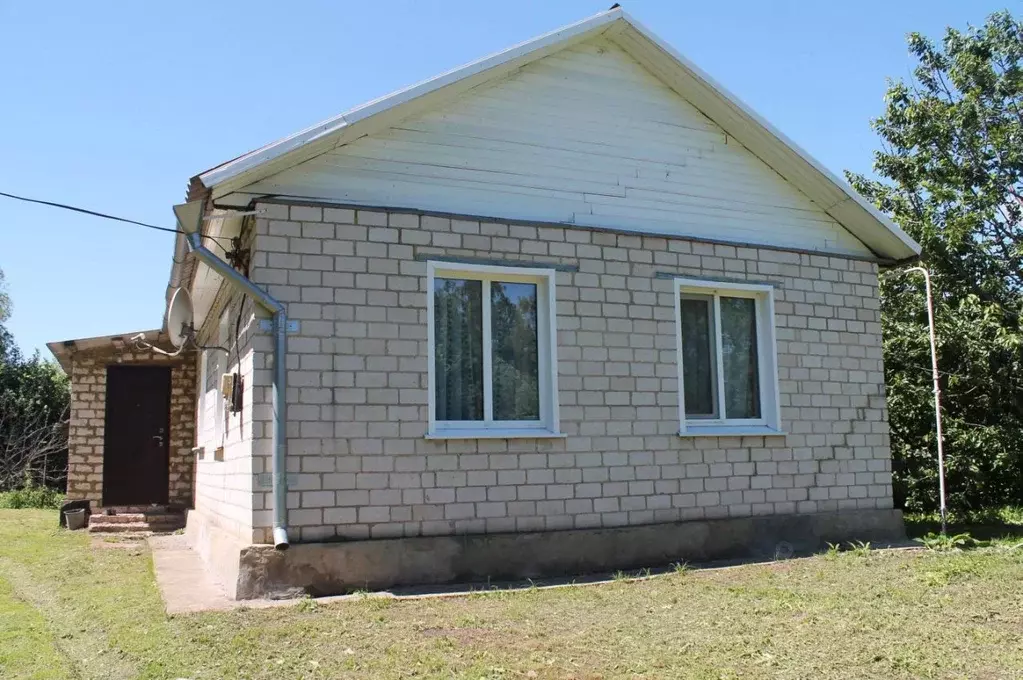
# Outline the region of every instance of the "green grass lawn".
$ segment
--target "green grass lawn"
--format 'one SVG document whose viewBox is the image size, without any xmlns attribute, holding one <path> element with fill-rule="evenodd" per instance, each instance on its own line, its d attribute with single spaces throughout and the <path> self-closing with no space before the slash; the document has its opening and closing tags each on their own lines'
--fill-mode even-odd
<svg viewBox="0 0 1023 680">
<path fill-rule="evenodd" d="M 640 581 L 620 580 L 596 586 L 483 593 L 462 597 L 416 600 L 362 598 L 325 605 L 309 601 L 292 607 L 166 617 L 154 584 L 150 557 L 143 544 L 92 547 L 88 535 L 57 530 L 54 511 L 0 510 L 0 678 L 560 678 L 648 678 L 1023 677 L 1023 551 L 1012 538 L 967 552 L 859 551 L 719 570 L 685 569 Z"/>
</svg>

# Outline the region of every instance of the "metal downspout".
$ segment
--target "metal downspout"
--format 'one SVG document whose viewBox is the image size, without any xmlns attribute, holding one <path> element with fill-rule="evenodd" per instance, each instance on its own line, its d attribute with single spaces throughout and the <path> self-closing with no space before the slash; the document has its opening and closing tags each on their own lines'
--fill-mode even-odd
<svg viewBox="0 0 1023 680">
<path fill-rule="evenodd" d="M 272 404 L 274 417 L 272 424 L 272 450 L 273 538 L 275 549 L 286 550 L 289 546 L 287 531 L 287 499 L 285 458 L 287 447 L 285 431 L 286 415 L 286 364 L 287 320 L 285 306 L 202 245 L 199 232 L 186 233 L 187 242 L 192 253 L 224 278 L 232 285 L 250 296 L 259 304 L 272 313 L 274 337 L 273 357 L 274 367 L 272 378 Z"/>
</svg>

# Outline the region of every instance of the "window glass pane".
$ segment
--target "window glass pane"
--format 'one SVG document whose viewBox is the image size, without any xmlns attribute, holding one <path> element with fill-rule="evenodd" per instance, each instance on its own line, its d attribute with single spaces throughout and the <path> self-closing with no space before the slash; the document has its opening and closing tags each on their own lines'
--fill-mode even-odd
<svg viewBox="0 0 1023 680">
<path fill-rule="evenodd" d="M 438 421 L 483 421 L 482 300 L 482 282 L 477 280 L 463 280 L 436 278 L 434 282 L 434 314 L 436 417 Z"/>
<path fill-rule="evenodd" d="M 529 283 L 506 283 L 494 281 L 490 283 L 491 293 L 491 325 L 493 401 L 493 420 L 498 421 L 525 420 L 540 420 L 537 297 L 537 285 Z"/>
<path fill-rule="evenodd" d="M 205 364 L 203 368 L 204 383 L 203 388 L 204 392 L 218 390 L 220 386 L 217 382 L 220 374 L 219 369 L 220 359 L 225 353 L 214 350 L 204 350 L 203 354 Z"/>
<path fill-rule="evenodd" d="M 681 299 L 683 382 L 685 412 L 687 417 L 712 417 L 716 415 L 716 378 L 714 362 L 715 352 L 713 348 L 712 298 L 688 296 Z"/>
<path fill-rule="evenodd" d="M 760 417 L 760 405 L 756 310 L 755 300 L 750 298 L 720 297 L 720 304 L 722 343 L 722 360 L 724 373 L 726 418 L 751 419 Z"/>
</svg>

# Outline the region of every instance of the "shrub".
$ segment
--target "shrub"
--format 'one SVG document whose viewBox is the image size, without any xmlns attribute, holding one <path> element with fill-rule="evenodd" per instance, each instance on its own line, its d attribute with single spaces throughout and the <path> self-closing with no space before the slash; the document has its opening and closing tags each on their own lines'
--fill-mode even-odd
<svg viewBox="0 0 1023 680">
<path fill-rule="evenodd" d="M 931 532 L 920 538 L 914 539 L 930 550 L 935 551 L 945 551 L 962 550 L 968 548 L 973 547 L 978 543 L 967 533 L 962 533 L 952 536 Z"/>
<path fill-rule="evenodd" d="M 58 509 L 65 500 L 64 494 L 49 488 L 40 486 L 29 486 L 24 488 L 4 492 L 0 492 L 0 508 L 9 509 L 35 508 L 44 509 Z"/>
</svg>

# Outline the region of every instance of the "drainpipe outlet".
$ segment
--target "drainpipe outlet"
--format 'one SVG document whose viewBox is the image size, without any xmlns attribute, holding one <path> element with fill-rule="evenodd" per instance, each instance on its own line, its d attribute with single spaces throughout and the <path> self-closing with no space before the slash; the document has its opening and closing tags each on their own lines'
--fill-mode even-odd
<svg viewBox="0 0 1023 680">
<path fill-rule="evenodd" d="M 283 527 L 273 527 L 273 540 L 275 549 L 279 551 L 284 551 L 288 549 L 290 545 L 286 529 Z"/>
</svg>

